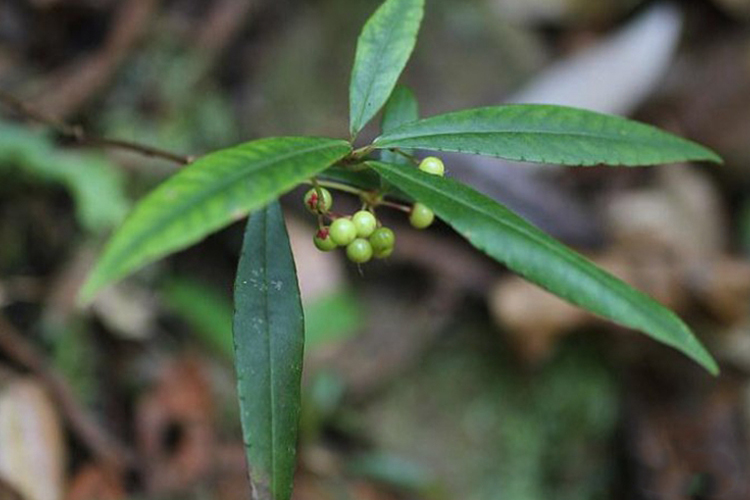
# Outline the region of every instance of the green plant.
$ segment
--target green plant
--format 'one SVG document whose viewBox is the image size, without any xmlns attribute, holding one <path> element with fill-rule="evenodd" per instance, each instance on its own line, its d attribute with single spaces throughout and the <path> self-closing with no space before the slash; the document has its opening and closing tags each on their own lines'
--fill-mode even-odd
<svg viewBox="0 0 750 500">
<path fill-rule="evenodd" d="M 102 156 L 91 154 L 78 154 L 59 150 L 54 147 L 52 139 L 22 127 L 0 120 L 0 178 L 5 174 L 6 170 L 12 168 L 25 174 L 19 177 L 64 185 L 76 203 L 76 214 L 82 226 L 90 232 L 99 233 L 110 229 L 120 223 L 131 205 L 126 193 L 124 177 L 117 167 Z M 20 176 L 14 171 L 15 179 Z"/>
<path fill-rule="evenodd" d="M 351 261 L 360 264 L 368 262 L 373 257 L 373 250 L 371 245 L 368 240 L 361 238 L 357 238 L 348 245 L 346 250 L 347 256 Z"/>
<path fill-rule="evenodd" d="M 410 213 L 409 220 L 413 227 L 419 229 L 425 229 L 433 223 L 435 214 L 431 209 L 422 203 L 418 202 L 413 205 Z"/>
<path fill-rule="evenodd" d="M 336 242 L 330 237 L 330 227 L 321 227 L 316 233 L 313 239 L 315 246 L 320 250 L 326 252 L 330 251 L 336 248 L 337 246 Z"/>
<path fill-rule="evenodd" d="M 304 195 L 304 203 L 307 209 L 312 213 L 326 213 L 331 209 L 333 202 L 331 192 L 324 188 L 312 188 Z"/>
<path fill-rule="evenodd" d="M 370 236 L 369 241 L 373 249 L 374 255 L 377 258 L 385 258 L 391 255 L 395 245 L 395 235 L 391 229 L 384 227 L 380 227 Z"/>
<path fill-rule="evenodd" d="M 470 109 L 419 120 L 413 92 L 395 84 L 414 47 L 423 12 L 423 0 L 386 0 L 366 23 L 358 41 L 350 88 L 350 140 L 308 137 L 264 138 L 207 154 L 191 163 L 143 199 L 110 241 L 80 294 L 87 301 L 101 288 L 170 253 L 186 247 L 249 213 L 235 287 L 234 343 L 242 421 L 255 498 L 289 499 L 294 468 L 303 342 L 303 321 L 296 275 L 278 198 L 302 183 L 313 185 L 304 202 L 319 218 L 314 243 L 323 250 L 346 245 L 348 256 L 357 263 L 390 255 L 396 242 L 392 231 L 379 227 L 367 241 L 350 218 L 328 212 L 331 199 L 323 189 L 339 190 L 359 195 L 367 212 L 393 207 L 409 212 L 412 226 L 427 227 L 435 215 L 482 251 L 528 279 L 572 303 L 625 326 L 638 330 L 685 353 L 712 373 L 719 372 L 716 363 L 680 319 L 669 310 L 599 268 L 499 204 L 467 186 L 443 176 L 434 159 L 421 169 L 411 150 L 453 151 L 524 161 L 580 166 L 601 164 L 631 166 L 691 160 L 722 161 L 715 153 L 701 146 L 641 123 L 578 109 L 545 105 L 513 105 Z M 383 107 L 382 134 L 371 143 L 354 148 L 358 134 Z"/>
<path fill-rule="evenodd" d="M 354 241 L 357 235 L 357 229 L 355 224 L 349 218 L 339 218 L 334 220 L 329 229 L 329 234 L 332 241 L 338 245 L 345 246 Z"/>
<path fill-rule="evenodd" d="M 445 169 L 444 164 L 440 158 L 434 157 L 426 157 L 421 161 L 419 165 L 419 169 L 427 173 L 440 176 L 444 176 Z"/>
<path fill-rule="evenodd" d="M 371 212 L 365 210 L 361 210 L 353 215 L 352 220 L 356 227 L 358 236 L 364 238 L 370 237 L 377 227 L 377 220 Z"/>
</svg>

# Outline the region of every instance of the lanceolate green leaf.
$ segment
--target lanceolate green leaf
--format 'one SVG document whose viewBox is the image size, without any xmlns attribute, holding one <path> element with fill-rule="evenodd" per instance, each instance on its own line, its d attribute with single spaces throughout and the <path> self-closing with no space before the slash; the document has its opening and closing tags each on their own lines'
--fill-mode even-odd
<svg viewBox="0 0 750 500">
<path fill-rule="evenodd" d="M 235 284 L 233 333 L 241 419 L 252 488 L 252 500 L 288 500 L 291 496 L 295 464 L 295 455 L 301 395 L 300 390 L 304 342 L 303 315 L 294 263 L 280 205 L 275 201 L 271 205 L 252 214 L 247 225 Z"/>
<path fill-rule="evenodd" d="M 404 125 L 418 120 L 419 116 L 419 112 L 418 103 L 412 90 L 403 85 L 397 85 L 394 89 L 384 108 L 383 116 L 381 124 L 381 129 L 382 133 L 388 133 Z"/>
<path fill-rule="evenodd" d="M 320 138 L 290 137 L 262 139 L 215 152 L 199 159 L 163 183 L 141 201 L 109 243 L 81 293 L 83 299 L 87 299 L 104 286 L 172 252 L 186 247 L 271 201 L 345 156 L 351 149 L 346 141 Z"/>
<path fill-rule="evenodd" d="M 510 105 L 466 110 L 437 116 L 404 125 L 379 137 L 373 144 L 378 148 L 401 147 L 488 155 L 513 160 L 571 165 L 591 165 L 602 164 L 636 166 L 692 160 L 722 161 L 715 153 L 695 143 L 672 135 L 647 125 L 622 118 L 574 108 L 549 105 Z"/>
<path fill-rule="evenodd" d="M 358 40 L 355 58 L 350 85 L 350 130 L 353 138 L 367 124 L 386 102 L 394 87 L 414 48 L 423 14 L 424 0 L 386 0 L 369 19 L 365 25 Z"/>
<path fill-rule="evenodd" d="M 381 128 L 382 133 L 387 133 L 400 127 L 408 123 L 418 120 L 419 116 L 418 104 L 413 93 L 408 87 L 401 85 L 397 85 L 386 104 L 383 113 Z M 383 162 L 399 164 L 409 164 L 409 159 L 395 152 L 385 150 L 381 152 L 380 158 Z"/>
<path fill-rule="evenodd" d="M 638 330 L 681 351 L 698 362 L 712 373 L 718 373 L 718 366 L 683 322 L 673 313 L 652 299 L 602 270 L 586 259 L 558 242 L 501 205 L 470 188 L 453 180 L 422 173 L 416 169 L 371 161 L 371 166 L 389 181 L 411 196 L 426 204 L 442 219 L 475 246 L 529 280 L 570 302 L 622 325 Z"/>
</svg>

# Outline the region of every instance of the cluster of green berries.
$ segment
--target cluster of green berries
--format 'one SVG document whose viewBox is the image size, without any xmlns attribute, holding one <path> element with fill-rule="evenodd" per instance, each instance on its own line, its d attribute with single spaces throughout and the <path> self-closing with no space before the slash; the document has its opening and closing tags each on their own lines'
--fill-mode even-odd
<svg viewBox="0 0 750 500">
<path fill-rule="evenodd" d="M 395 243 L 395 236 L 392 230 L 381 225 L 372 210 L 362 209 L 350 216 L 341 216 L 334 218 L 330 225 L 320 227 L 312 240 L 319 250 L 327 252 L 339 247 L 345 247 L 347 256 L 353 262 L 360 264 L 368 262 L 373 258 L 381 259 L 392 255 Z M 305 195 L 304 204 L 309 211 L 318 215 L 329 215 L 334 200 L 329 190 L 322 187 L 311 188 Z M 418 229 L 428 228 L 434 220 L 434 213 L 424 204 L 417 202 L 411 207 L 409 219 L 412 226 Z M 420 170 L 435 175 L 444 175 L 444 166 L 442 161 L 435 157 L 427 157 L 419 165 Z"/>
<path fill-rule="evenodd" d="M 349 217 L 336 217 L 330 225 L 321 227 L 316 233 L 313 239 L 315 245 L 319 250 L 327 252 L 339 247 L 346 247 L 347 257 L 352 261 L 359 264 L 367 262 L 373 258 L 386 258 L 392 254 L 395 242 L 395 236 L 392 230 L 386 227 L 378 227 L 379 223 L 373 212 L 366 210 L 361 210 Z M 332 206 L 332 196 L 326 188 L 313 188 L 305 194 L 305 206 L 312 212 L 318 214 L 327 214 Z"/>
</svg>

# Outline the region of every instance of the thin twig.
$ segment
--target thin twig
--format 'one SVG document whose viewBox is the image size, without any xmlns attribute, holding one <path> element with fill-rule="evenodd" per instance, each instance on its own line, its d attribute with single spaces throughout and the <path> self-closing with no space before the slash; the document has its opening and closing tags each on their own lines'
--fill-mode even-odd
<svg viewBox="0 0 750 500">
<path fill-rule="evenodd" d="M 330 188 L 336 190 L 360 196 L 364 195 L 367 191 L 349 185 L 333 181 L 319 180 L 310 180 L 303 183 L 313 186 L 317 184 L 322 187 Z"/>
<path fill-rule="evenodd" d="M 406 213 L 411 213 L 411 208 L 408 206 L 394 202 L 393 202 L 386 200 L 382 200 L 378 202 L 378 205 L 380 205 L 399 210 Z"/>
<path fill-rule="evenodd" d="M 410 160 L 414 165 L 418 165 L 420 164 L 420 160 L 416 157 L 400 149 L 396 148 L 392 148 L 388 150 L 399 155 L 400 155 Z"/>
<path fill-rule="evenodd" d="M 191 156 L 180 155 L 146 145 L 120 140 L 86 136 L 82 136 L 79 140 L 80 143 L 92 146 L 119 149 L 128 150 L 143 155 L 151 157 L 155 157 L 171 161 L 181 165 L 186 165 L 193 162 L 195 158 Z"/>
<path fill-rule="evenodd" d="M 104 463 L 119 469 L 133 463 L 134 459 L 134 453 L 104 430 L 87 410 L 79 404 L 70 388 L 61 374 L 51 367 L 47 359 L 11 324 L 4 317 L 0 316 L 0 350 L 17 363 L 37 375 L 46 386 L 50 394 L 66 417 L 71 427 L 96 457 Z"/>
<path fill-rule="evenodd" d="M 0 102 L 22 116 L 50 127 L 60 135 L 70 139 L 82 145 L 126 150 L 146 156 L 159 158 L 183 165 L 191 163 L 194 157 L 181 155 L 149 146 L 123 140 L 111 139 L 88 135 L 81 126 L 68 124 L 54 117 L 46 115 L 4 90 L 0 89 Z"/>
<path fill-rule="evenodd" d="M 67 136 L 76 136 L 77 132 L 74 128 L 59 120 L 50 116 L 45 115 L 5 90 L 0 89 L 0 101 L 6 106 L 16 112 L 16 113 L 34 121 L 45 124 L 51 127 L 61 134 Z"/>
</svg>

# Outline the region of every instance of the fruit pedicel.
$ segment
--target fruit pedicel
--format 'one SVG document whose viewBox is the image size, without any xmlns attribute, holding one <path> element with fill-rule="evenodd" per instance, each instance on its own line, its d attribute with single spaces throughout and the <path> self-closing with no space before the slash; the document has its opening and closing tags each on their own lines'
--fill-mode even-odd
<svg viewBox="0 0 750 500">
<path fill-rule="evenodd" d="M 376 206 L 380 203 L 365 200 L 364 207 L 350 216 L 336 215 L 330 211 L 333 205 L 333 196 L 327 188 L 322 186 L 322 182 L 314 181 L 314 187 L 307 191 L 304 197 L 304 203 L 307 210 L 318 216 L 318 228 L 313 237 L 314 246 L 321 251 L 328 252 L 340 247 L 345 247 L 348 259 L 357 264 L 364 264 L 373 258 L 380 259 L 389 257 L 393 252 L 395 245 L 395 234 L 391 229 L 382 225 L 375 212 Z M 428 206 L 416 201 L 411 207 L 405 209 L 409 214 L 409 222 L 415 229 L 425 229 L 434 222 L 434 213 Z M 446 170 L 440 158 L 431 156 L 423 159 L 418 166 L 419 170 L 431 175 L 443 176 Z M 327 219 L 330 224 L 325 224 Z"/>
</svg>

